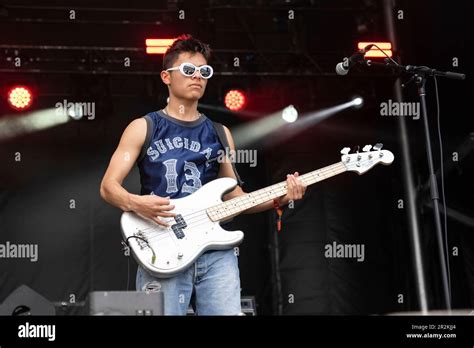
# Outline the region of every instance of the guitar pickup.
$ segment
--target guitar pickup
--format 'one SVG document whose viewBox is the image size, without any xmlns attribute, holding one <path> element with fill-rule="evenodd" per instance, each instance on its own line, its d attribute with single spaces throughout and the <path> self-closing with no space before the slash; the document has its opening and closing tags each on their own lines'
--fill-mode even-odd
<svg viewBox="0 0 474 348">
<path fill-rule="evenodd" d="M 175 234 L 178 239 L 180 239 L 184 238 L 185 235 L 181 228 L 178 224 L 174 224 L 176 225 L 172 225 L 171 228 Z"/>
<path fill-rule="evenodd" d="M 175 220 L 177 224 L 178 225 L 182 228 L 186 228 L 187 226 L 187 225 L 183 217 L 181 217 L 183 216 L 179 214 L 175 216 Z"/>
</svg>

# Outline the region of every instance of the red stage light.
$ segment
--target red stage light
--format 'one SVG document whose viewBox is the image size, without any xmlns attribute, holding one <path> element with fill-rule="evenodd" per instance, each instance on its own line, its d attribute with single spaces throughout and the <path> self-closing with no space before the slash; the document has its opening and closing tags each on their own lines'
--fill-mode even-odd
<svg viewBox="0 0 474 348">
<path fill-rule="evenodd" d="M 229 110 L 236 111 L 243 109 L 246 103 L 246 96 L 244 92 L 240 90 L 231 90 L 226 93 L 224 100 L 225 105 Z"/>
<path fill-rule="evenodd" d="M 146 46 L 146 53 L 149 54 L 164 54 L 168 48 L 172 45 L 175 40 L 176 39 L 147 39 L 145 40 Z"/>
<path fill-rule="evenodd" d="M 378 45 L 377 46 L 384 51 L 382 52 L 378 49 L 376 47 L 372 47 L 365 55 L 366 58 L 376 58 L 385 57 L 387 56 L 382 53 L 385 52 L 391 58 L 393 54 L 392 50 L 392 46 L 390 42 L 359 42 L 358 44 L 358 48 L 359 50 L 364 49 L 367 45 L 372 44 Z"/>
<path fill-rule="evenodd" d="M 29 108 L 32 104 L 33 96 L 31 91 L 28 87 L 24 86 L 15 86 L 8 91 L 8 101 L 11 106 L 12 107 L 17 110 L 25 110 Z"/>
<path fill-rule="evenodd" d="M 168 47 L 146 47 L 146 53 L 149 54 L 163 54 L 167 51 Z"/>
</svg>

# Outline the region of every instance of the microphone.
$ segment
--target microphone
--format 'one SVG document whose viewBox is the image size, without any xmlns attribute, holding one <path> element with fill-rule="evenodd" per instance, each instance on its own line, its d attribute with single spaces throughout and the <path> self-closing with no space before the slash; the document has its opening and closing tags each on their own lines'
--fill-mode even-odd
<svg viewBox="0 0 474 348">
<path fill-rule="evenodd" d="M 365 53 L 371 49 L 374 45 L 375 44 L 368 44 L 364 49 L 360 50 L 347 59 L 347 61 L 341 62 L 337 64 L 335 69 L 337 74 L 342 76 L 347 74 L 352 67 L 353 66 L 357 63 L 363 60 L 364 58 Z"/>
</svg>

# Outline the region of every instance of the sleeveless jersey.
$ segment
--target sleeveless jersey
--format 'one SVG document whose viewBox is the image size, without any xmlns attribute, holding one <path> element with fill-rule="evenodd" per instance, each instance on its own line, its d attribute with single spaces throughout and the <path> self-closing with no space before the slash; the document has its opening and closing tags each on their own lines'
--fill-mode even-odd
<svg viewBox="0 0 474 348">
<path fill-rule="evenodd" d="M 180 198 L 191 194 L 207 183 L 217 178 L 219 169 L 217 158 L 223 149 L 215 130 L 212 121 L 202 114 L 200 118 L 194 121 L 184 121 L 171 117 L 160 110 L 146 115 L 147 125 L 147 134 L 142 152 L 137 162 L 140 174 L 141 186 L 141 195 L 152 194 L 164 197 Z"/>
</svg>

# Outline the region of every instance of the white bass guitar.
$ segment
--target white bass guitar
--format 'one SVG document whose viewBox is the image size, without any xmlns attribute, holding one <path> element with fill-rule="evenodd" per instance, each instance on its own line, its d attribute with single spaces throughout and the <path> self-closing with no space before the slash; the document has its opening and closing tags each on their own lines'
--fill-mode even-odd
<svg viewBox="0 0 474 348">
<path fill-rule="evenodd" d="M 169 200 L 170 204 L 175 206 L 172 212 L 177 216 L 170 218 L 160 218 L 170 225 L 166 228 L 155 223 L 132 212 L 123 212 L 121 219 L 121 226 L 124 239 L 130 247 L 135 258 L 142 267 L 151 274 L 159 278 L 171 277 L 191 266 L 196 259 L 207 250 L 229 249 L 236 246 L 242 242 L 244 235 L 242 231 L 226 231 L 220 226 L 220 222 L 228 219 L 252 207 L 287 194 L 286 180 L 268 187 L 222 202 L 222 196 L 236 187 L 237 183 L 235 179 L 226 177 L 217 179 L 208 183 L 192 194 L 183 198 Z M 350 148 L 341 149 L 341 162 L 298 176 L 308 186 L 347 171 L 353 171 L 361 175 L 379 163 L 387 165 L 393 163 L 394 157 L 389 150 L 382 150 L 382 144 L 377 144 L 373 147 L 367 144 L 361 153 L 349 154 Z"/>
</svg>

